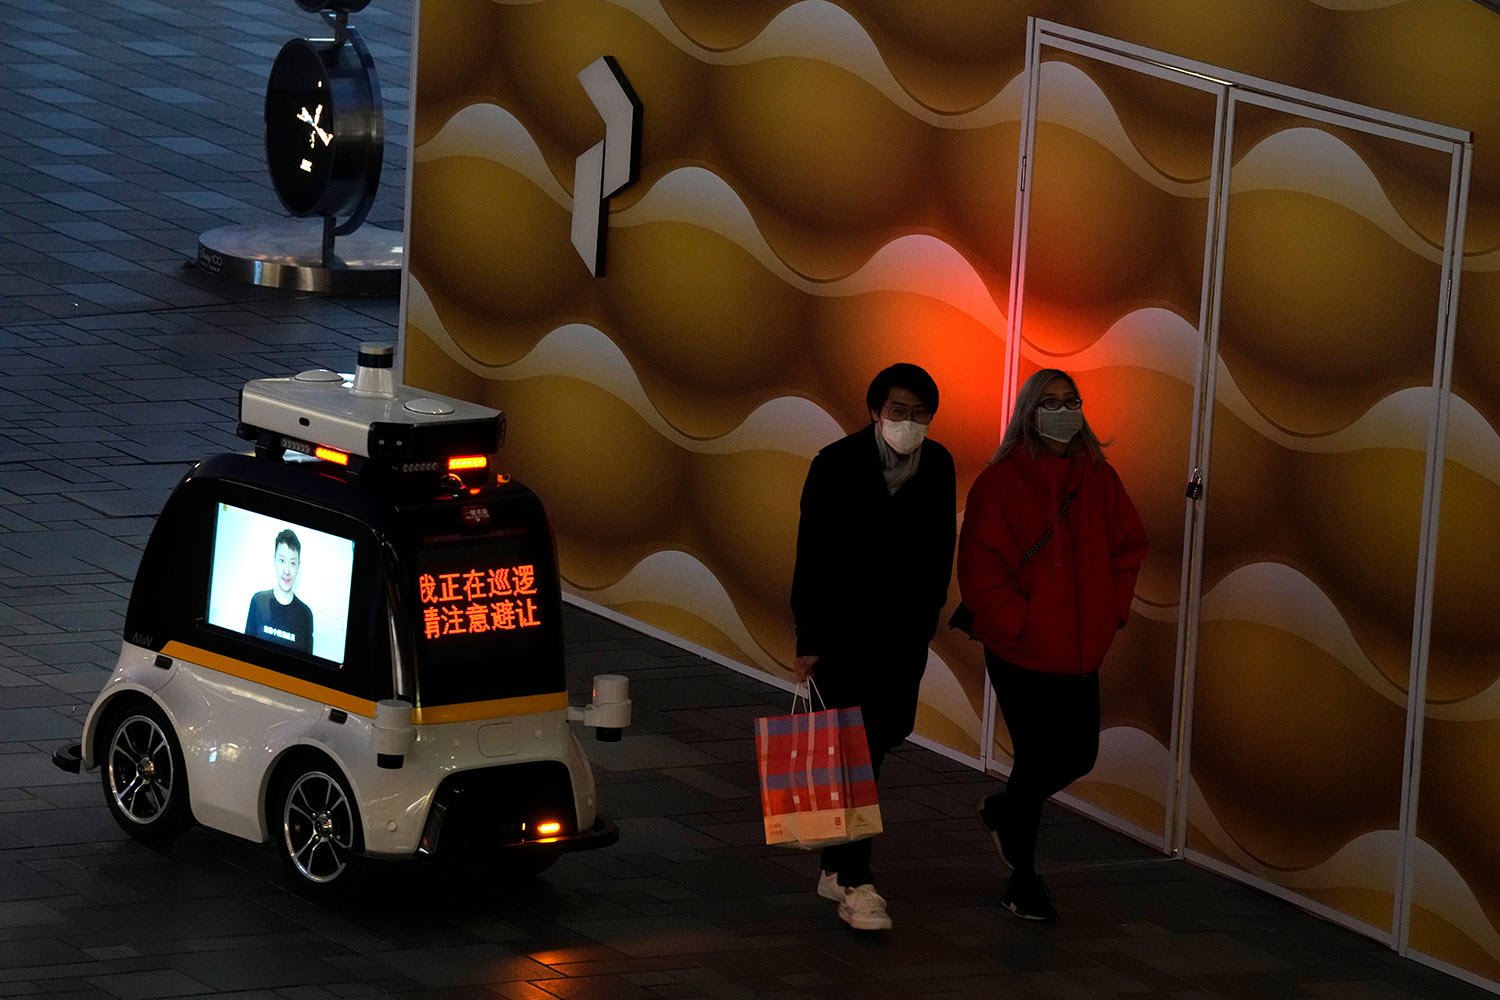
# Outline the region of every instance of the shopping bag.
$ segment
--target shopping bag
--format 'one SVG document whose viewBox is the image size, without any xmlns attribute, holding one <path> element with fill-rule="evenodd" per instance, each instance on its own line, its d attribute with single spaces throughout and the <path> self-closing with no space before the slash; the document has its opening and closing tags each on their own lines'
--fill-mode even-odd
<svg viewBox="0 0 1500 1000">
<path fill-rule="evenodd" d="M 861 710 L 854 708 L 794 711 L 790 715 L 756 718 L 756 739 L 766 843 L 815 848 L 862 839 L 883 831 L 875 783 Z"/>
</svg>

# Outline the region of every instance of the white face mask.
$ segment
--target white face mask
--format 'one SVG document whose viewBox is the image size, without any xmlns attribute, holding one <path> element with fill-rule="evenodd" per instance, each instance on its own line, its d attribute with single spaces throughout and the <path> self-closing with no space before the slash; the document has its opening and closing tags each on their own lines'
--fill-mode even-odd
<svg viewBox="0 0 1500 1000">
<path fill-rule="evenodd" d="M 1037 409 L 1036 414 L 1038 431 L 1043 438 L 1063 443 L 1070 442 L 1082 428 L 1084 419 L 1081 410 L 1072 410 L 1064 408 L 1056 410 Z"/>
<path fill-rule="evenodd" d="M 927 436 L 928 426 L 911 420 L 901 421 L 889 421 L 881 418 L 880 427 L 882 437 L 893 450 L 902 455 L 910 454 L 920 445 Z"/>
</svg>

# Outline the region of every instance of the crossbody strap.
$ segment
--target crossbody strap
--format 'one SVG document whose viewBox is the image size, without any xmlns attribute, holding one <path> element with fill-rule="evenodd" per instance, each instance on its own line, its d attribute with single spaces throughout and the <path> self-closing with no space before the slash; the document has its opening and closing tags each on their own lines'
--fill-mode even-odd
<svg viewBox="0 0 1500 1000">
<path fill-rule="evenodd" d="M 1053 527 L 1049 526 L 1044 533 L 1022 556 L 1017 565 L 1017 569 L 1023 566 L 1041 550 L 1052 538 L 1054 531 Z M 1076 490 L 1069 492 L 1065 498 L 1058 513 L 1058 522 L 1064 521 L 1076 494 Z"/>
</svg>

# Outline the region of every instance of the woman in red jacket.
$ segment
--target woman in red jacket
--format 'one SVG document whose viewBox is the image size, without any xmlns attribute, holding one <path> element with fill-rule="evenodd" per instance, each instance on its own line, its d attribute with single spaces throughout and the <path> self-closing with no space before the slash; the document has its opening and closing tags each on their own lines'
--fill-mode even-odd
<svg viewBox="0 0 1500 1000">
<path fill-rule="evenodd" d="M 957 571 L 963 602 L 974 614 L 973 636 L 983 643 L 987 669 L 1013 744 L 1013 768 L 1005 790 L 982 801 L 978 810 L 1012 876 L 1001 902 L 1020 918 L 1051 921 L 1056 917 L 1045 883 L 1035 871 L 1036 840 L 1044 800 L 1091 770 L 1097 758 L 1100 722 L 1098 669 L 1116 633 L 1127 621 L 1137 575 L 1148 549 L 1143 523 L 1082 412 L 1082 401 L 1072 377 L 1057 369 L 1044 369 L 1027 379 L 996 455 L 969 491 L 958 550 Z"/>
</svg>

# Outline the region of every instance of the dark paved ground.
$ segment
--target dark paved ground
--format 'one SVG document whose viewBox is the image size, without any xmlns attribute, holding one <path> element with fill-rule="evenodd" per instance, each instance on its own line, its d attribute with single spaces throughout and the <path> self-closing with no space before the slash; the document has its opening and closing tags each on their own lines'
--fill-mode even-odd
<svg viewBox="0 0 1500 1000">
<path fill-rule="evenodd" d="M 606 668 L 631 675 L 638 722 L 620 745 L 590 743 L 605 805 L 624 833 L 617 847 L 566 859 L 541 878 L 513 884 L 471 872 L 395 873 L 375 898 L 342 907 L 317 906 L 290 892 L 268 849 L 198 831 L 161 854 L 131 843 L 110 822 L 96 781 L 54 770 L 47 754 L 78 734 L 83 712 L 113 664 L 134 565 L 165 493 L 195 457 L 239 444 L 232 434 L 237 388 L 246 378 L 322 366 L 348 369 L 359 340 L 394 338 L 395 300 L 329 300 L 217 284 L 188 265 L 203 230 L 280 218 L 260 157 L 259 97 L 270 61 L 284 39 L 316 27 L 292 2 L 228 0 L 169 5 L 148 0 L 0 0 L 0 997 L 96 998 L 591 997 L 1178 997 L 1454 998 L 1488 996 L 1242 886 L 1148 852 L 1062 810 L 1049 813 L 1043 848 L 1062 921 L 1053 928 L 1018 923 L 998 906 L 1003 877 L 969 808 L 985 780 L 934 753 L 906 748 L 889 761 L 877 867 L 897 925 L 882 937 L 849 932 L 814 893 L 815 857 L 761 844 L 750 720 L 786 705 L 781 691 L 571 608 L 568 650 L 575 689 Z M 358 17 L 381 69 L 388 112 L 387 184 L 371 221 L 400 228 L 410 2 L 377 2 Z"/>
</svg>

